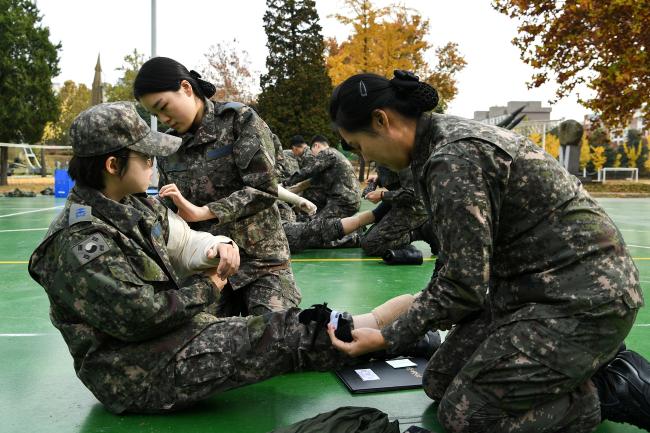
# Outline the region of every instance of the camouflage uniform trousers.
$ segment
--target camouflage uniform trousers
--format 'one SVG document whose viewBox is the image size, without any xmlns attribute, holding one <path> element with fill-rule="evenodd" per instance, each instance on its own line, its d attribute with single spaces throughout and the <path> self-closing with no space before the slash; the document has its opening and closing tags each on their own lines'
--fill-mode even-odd
<svg viewBox="0 0 650 433">
<path fill-rule="evenodd" d="M 599 367 L 614 357 L 633 324 L 637 311 L 629 308 L 620 300 L 571 317 L 517 321 L 494 328 L 485 311 L 478 317 L 455 326 L 427 365 L 423 379 L 423 386 L 427 395 L 438 402 L 438 419 L 448 432 L 592 432 L 600 422 L 600 404 L 596 390 L 590 379 Z"/>
<path fill-rule="evenodd" d="M 325 371 L 356 362 L 333 348 L 325 331 L 321 329 L 312 349 L 313 324 L 308 328 L 298 322 L 299 309 L 294 308 L 287 311 L 266 314 L 262 316 L 236 317 L 217 319 L 179 351 L 173 360 L 152 380 L 151 385 L 126 411 L 140 413 L 156 413 L 182 409 L 208 397 L 238 387 L 259 382 L 284 373 L 303 371 Z"/>
<path fill-rule="evenodd" d="M 276 269 L 261 275 L 252 282 L 234 291 L 229 283 L 223 289 L 219 300 L 216 306 L 215 315 L 222 317 L 258 315 L 276 311 L 282 311 L 299 305 L 301 300 L 301 294 L 296 285 L 290 265 L 288 263 L 286 268 Z"/>
<path fill-rule="evenodd" d="M 413 241 L 422 239 L 422 236 L 418 234 L 418 229 L 428 221 L 428 217 L 426 214 L 420 215 L 415 215 L 410 208 L 392 206 L 386 215 L 368 229 L 363 235 L 360 240 L 361 247 L 366 254 L 379 256 L 389 249 L 399 249 L 408 245 Z"/>
<path fill-rule="evenodd" d="M 326 219 L 314 218 L 309 218 L 303 221 L 298 218 L 299 217 L 287 203 L 282 202 L 278 202 L 283 227 L 289 246 L 291 253 L 296 253 L 306 249 L 315 248 L 332 248 L 331 243 L 343 237 L 344 235 L 342 224 L 339 218 L 330 218 Z"/>
<path fill-rule="evenodd" d="M 283 226 L 289 245 L 291 253 L 296 253 L 306 249 L 317 248 L 331 248 L 331 243 L 343 237 L 344 235 L 343 228 L 339 218 L 331 218 L 327 219 L 315 219 L 304 222 L 298 221 L 287 221 L 283 222 Z"/>
</svg>

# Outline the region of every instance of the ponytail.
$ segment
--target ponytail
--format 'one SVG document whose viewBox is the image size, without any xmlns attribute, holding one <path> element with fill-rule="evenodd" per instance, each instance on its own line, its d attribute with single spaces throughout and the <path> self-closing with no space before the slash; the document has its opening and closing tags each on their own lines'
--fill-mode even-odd
<svg viewBox="0 0 650 433">
<path fill-rule="evenodd" d="M 138 100 L 143 96 L 147 94 L 166 91 L 177 91 L 180 87 L 183 79 L 189 82 L 195 94 L 200 98 L 209 98 L 214 95 L 216 91 L 216 87 L 211 83 L 202 79 L 199 73 L 194 70 L 190 71 L 180 63 L 170 58 L 164 57 L 154 57 L 145 62 L 138 72 L 134 81 L 133 90 L 134 97 Z"/>
</svg>

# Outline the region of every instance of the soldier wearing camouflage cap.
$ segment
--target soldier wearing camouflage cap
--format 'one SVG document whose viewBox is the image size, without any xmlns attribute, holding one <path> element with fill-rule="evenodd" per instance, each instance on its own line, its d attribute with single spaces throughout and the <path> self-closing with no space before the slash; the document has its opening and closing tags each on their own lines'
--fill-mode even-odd
<svg viewBox="0 0 650 433">
<path fill-rule="evenodd" d="M 30 275 L 44 288 L 50 301 L 50 318 L 68 345 L 78 379 L 112 412 L 164 412 L 182 408 L 216 393 L 292 371 L 330 369 L 352 361 L 332 348 L 323 328 L 333 316 L 338 320 L 340 337 L 348 336 L 353 319 L 320 306 L 303 312 L 296 308 L 258 316 L 218 318 L 205 312 L 219 299 L 226 280 L 237 271 L 238 254 L 230 239 L 215 237 L 211 249 L 205 253 L 212 261 L 205 274 L 189 268 L 189 276 L 183 278 L 177 264 L 183 249 L 196 247 L 183 237 L 206 235 L 194 232 L 179 236 L 175 229 L 179 219 L 155 198 L 148 198 L 144 193 L 152 173 L 150 154 L 162 156 L 176 149 L 181 139 L 150 131 L 130 103 L 100 104 L 80 114 L 72 124 L 71 133 L 74 155 L 70 163 L 70 174 L 76 182 L 63 210 L 51 224 L 45 238 L 32 254 L 29 264 Z M 412 297 L 393 301 L 388 311 L 363 316 L 364 323 L 371 322 L 376 326 L 401 314 L 412 301 Z"/>
<path fill-rule="evenodd" d="M 242 260 L 240 269 L 221 298 L 219 310 L 220 315 L 259 314 L 297 306 L 302 298 L 296 285 L 289 260 L 289 248 L 282 227 L 276 201 L 278 197 L 278 181 L 275 165 L 273 136 L 267 125 L 251 108 L 236 102 L 214 102 L 208 99 L 215 93 L 215 87 L 172 59 L 157 56 L 145 62 L 134 80 L 134 94 L 146 109 L 170 127 L 168 134 L 182 138 L 182 144 L 176 153 L 157 159 L 160 178 L 160 196 L 169 198 L 178 209 L 180 214 L 194 229 L 229 236 L 239 245 Z"/>
<path fill-rule="evenodd" d="M 334 343 L 351 356 L 383 348 L 397 350 L 431 329 L 452 329 L 443 344 L 429 362 L 422 381 L 427 395 L 439 402 L 438 419 L 449 432 L 593 432 L 602 419 L 631 423 L 650 430 L 650 365 L 641 355 L 625 348 L 623 342 L 644 302 L 637 270 L 621 234 L 606 212 L 554 158 L 524 137 L 504 129 L 456 117 L 431 113 L 438 101 L 436 90 L 409 72 L 397 71 L 391 80 L 370 73 L 351 76 L 335 89 L 330 102 L 330 116 L 345 142 L 368 158 L 398 171 L 410 165 L 440 247 L 441 264 L 408 312 L 380 331 L 355 329 L 352 343 L 341 343 L 332 335 Z"/>
</svg>

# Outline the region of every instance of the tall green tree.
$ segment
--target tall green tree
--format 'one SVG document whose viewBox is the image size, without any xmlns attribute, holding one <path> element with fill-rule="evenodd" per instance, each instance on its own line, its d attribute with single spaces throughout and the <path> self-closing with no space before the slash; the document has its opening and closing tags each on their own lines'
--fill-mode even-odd
<svg viewBox="0 0 650 433">
<path fill-rule="evenodd" d="M 267 44 L 269 52 L 266 62 L 268 72 L 260 77 L 262 92 L 258 99 L 258 108 L 262 117 L 285 144 L 293 134 L 301 134 L 308 137 L 314 134 L 322 134 L 334 139 L 330 126 L 327 109 L 332 89 L 332 84 L 327 72 L 324 57 L 324 41 L 314 0 L 267 0 L 267 8 L 264 18 L 264 25 L 268 40 Z"/>
<path fill-rule="evenodd" d="M 59 74 L 58 54 L 61 44 L 53 44 L 49 39 L 50 33 L 48 28 L 41 25 L 41 18 L 34 3 L 28 0 L 0 0 L 0 93 L 2 100 L 0 107 L 0 142 L 33 143 L 41 139 L 46 122 L 55 120 L 58 115 L 58 106 L 51 79 Z M 0 185 L 6 185 L 8 149 L 3 146 L 0 150 Z"/>
</svg>

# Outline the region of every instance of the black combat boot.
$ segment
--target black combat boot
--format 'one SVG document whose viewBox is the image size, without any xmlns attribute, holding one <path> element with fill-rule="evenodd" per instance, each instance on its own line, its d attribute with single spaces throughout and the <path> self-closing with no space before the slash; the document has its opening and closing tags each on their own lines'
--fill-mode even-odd
<svg viewBox="0 0 650 433">
<path fill-rule="evenodd" d="M 650 431 L 650 363 L 638 353 L 628 350 L 623 350 L 618 352 L 614 359 L 600 368 L 591 379 L 597 388 L 601 406 L 601 419 L 622 423 L 628 423 L 643 429 Z"/>
<path fill-rule="evenodd" d="M 298 316 L 299 322 L 308 327 L 312 321 L 316 323 L 312 337 L 311 348 L 313 349 L 316 340 L 320 332 L 327 329 L 327 325 L 331 323 L 336 327 L 335 336 L 342 341 L 347 342 L 353 341 L 351 333 L 352 327 L 352 316 L 348 313 L 342 313 L 334 311 L 327 307 L 327 303 L 321 304 L 314 304 L 311 308 L 301 311 Z"/>
<path fill-rule="evenodd" d="M 421 251 L 412 245 L 408 245 L 400 249 L 388 249 L 382 256 L 382 258 L 386 264 L 393 265 L 403 264 L 412 265 L 421 265 L 423 262 L 423 256 Z"/>
</svg>

